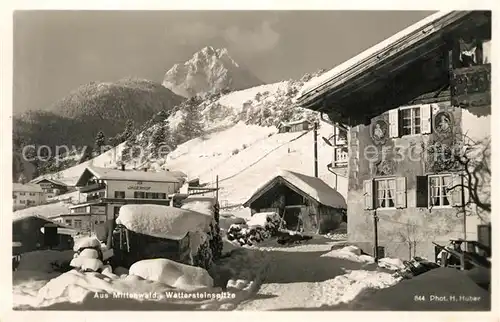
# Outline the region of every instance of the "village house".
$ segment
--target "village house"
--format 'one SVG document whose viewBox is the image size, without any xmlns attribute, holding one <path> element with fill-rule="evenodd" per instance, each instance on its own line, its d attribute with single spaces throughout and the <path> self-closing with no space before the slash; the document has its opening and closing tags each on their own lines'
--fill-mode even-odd
<svg viewBox="0 0 500 322">
<path fill-rule="evenodd" d="M 307 83 L 295 99 L 296 104 L 312 110 L 318 110 L 328 115 L 329 120 L 349 125 L 349 174 L 347 208 L 349 241 L 361 247 L 365 252 L 377 254 L 382 246 L 386 256 L 405 258 L 412 256 L 435 258 L 436 252 L 433 242 L 447 244 L 451 238 L 478 239 L 478 224 L 489 223 L 490 203 L 490 161 L 489 151 L 491 108 L 490 88 L 491 76 L 491 12 L 475 11 L 439 12 L 424 19 Z M 464 151 L 476 151 L 474 156 Z"/>
<path fill-rule="evenodd" d="M 69 189 L 67 184 L 64 183 L 54 179 L 48 178 L 41 178 L 33 181 L 31 183 L 39 185 L 43 191 L 47 199 L 48 198 L 52 198 L 59 195 L 67 193 L 71 189 Z"/>
<path fill-rule="evenodd" d="M 46 201 L 46 197 L 42 188 L 38 185 L 29 183 L 25 184 L 17 183 L 13 183 L 13 209 L 16 210 L 28 207 L 36 206 L 41 204 Z"/>
<path fill-rule="evenodd" d="M 76 228 L 83 224 L 84 220 L 91 224 L 101 223 L 104 220 L 114 220 L 118 214 L 121 206 L 130 203 L 170 205 L 171 195 L 177 193 L 183 185 L 185 180 L 179 177 L 177 173 L 172 174 L 168 171 L 156 172 L 125 170 L 124 166 L 120 169 L 103 168 L 88 166 L 81 175 L 76 184 L 76 186 L 81 195 L 79 203 L 70 207 L 70 216 L 66 216 L 63 220 L 68 223 L 72 219 L 72 226 Z"/>
<path fill-rule="evenodd" d="M 344 198 L 340 193 L 329 186 L 321 179 L 290 171 L 285 170 L 281 170 L 278 174 L 260 187 L 254 193 L 242 206 L 249 207 L 252 215 L 263 212 L 276 212 L 283 218 L 286 224 L 283 228 L 294 230 L 300 230 L 310 233 L 325 233 L 335 230 L 341 223 L 346 221 L 345 210 L 346 212 L 346 202 Z"/>
</svg>

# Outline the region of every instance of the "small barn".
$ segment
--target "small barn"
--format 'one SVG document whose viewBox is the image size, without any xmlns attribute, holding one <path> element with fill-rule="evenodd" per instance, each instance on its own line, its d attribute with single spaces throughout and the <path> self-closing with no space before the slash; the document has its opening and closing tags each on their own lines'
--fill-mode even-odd
<svg viewBox="0 0 500 322">
<path fill-rule="evenodd" d="M 301 120 L 285 123 L 284 122 L 280 123 L 278 127 L 279 133 L 295 132 L 306 131 L 310 129 L 310 123 L 309 121 L 305 119 L 301 119 Z"/>
<path fill-rule="evenodd" d="M 344 198 L 340 193 L 318 178 L 286 170 L 282 170 L 276 176 L 272 178 L 255 191 L 253 195 L 244 203 L 244 207 L 249 207 L 252 214 L 271 211 L 279 214 L 284 220 L 285 229 L 298 230 L 305 232 L 322 234 L 337 229 L 342 222 L 346 222 L 346 210 L 347 206 Z"/>
<path fill-rule="evenodd" d="M 44 227 L 48 224 L 55 225 L 58 227 L 73 231 L 77 234 L 77 231 L 65 225 L 53 221 L 44 217 L 35 215 L 23 215 L 21 216 L 17 216 L 13 219 L 12 226 L 13 231 L 12 236 L 14 245 L 13 252 L 15 255 L 33 251 L 43 249 L 44 245 L 44 235 L 41 228 Z M 68 250 L 72 249 L 73 245 L 72 236 L 65 234 L 59 234 L 59 245 L 53 249 Z"/>
</svg>

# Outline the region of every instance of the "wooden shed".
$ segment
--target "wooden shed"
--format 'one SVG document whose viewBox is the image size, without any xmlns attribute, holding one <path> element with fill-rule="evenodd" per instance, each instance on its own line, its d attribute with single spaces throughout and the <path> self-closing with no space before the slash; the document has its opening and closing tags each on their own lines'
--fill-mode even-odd
<svg viewBox="0 0 500 322">
<path fill-rule="evenodd" d="M 310 129 L 310 123 L 309 121 L 305 119 L 301 119 L 296 121 L 285 123 L 284 122 L 280 123 L 278 127 L 279 133 L 295 132 L 306 131 Z"/>
<path fill-rule="evenodd" d="M 255 191 L 255 193 L 243 205 L 250 208 L 252 214 L 271 211 L 276 212 L 285 220 L 285 229 L 296 230 L 312 233 L 325 233 L 337 229 L 341 223 L 346 221 L 346 202 L 344 198 L 340 193 L 318 178 L 286 170 L 282 170 L 276 176 L 272 178 Z"/>
<path fill-rule="evenodd" d="M 39 250 L 44 248 L 44 235 L 41 228 L 48 224 L 53 224 L 60 228 L 64 228 L 68 230 L 74 230 L 76 235 L 77 231 L 68 226 L 53 221 L 44 217 L 35 215 L 28 215 L 26 216 L 19 216 L 13 219 L 12 226 L 13 231 L 12 234 L 13 242 L 17 244 L 13 249 L 14 255 Z M 59 244 L 53 249 L 64 250 L 70 250 L 73 246 L 73 238 L 69 235 L 63 234 L 59 234 Z"/>
</svg>

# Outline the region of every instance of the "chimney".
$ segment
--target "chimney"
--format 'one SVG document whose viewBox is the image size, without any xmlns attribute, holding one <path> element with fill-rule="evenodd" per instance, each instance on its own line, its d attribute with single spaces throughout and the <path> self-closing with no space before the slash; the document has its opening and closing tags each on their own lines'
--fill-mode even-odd
<svg viewBox="0 0 500 322">
<path fill-rule="evenodd" d="M 121 164 L 121 171 L 125 171 L 125 164 Z"/>
</svg>

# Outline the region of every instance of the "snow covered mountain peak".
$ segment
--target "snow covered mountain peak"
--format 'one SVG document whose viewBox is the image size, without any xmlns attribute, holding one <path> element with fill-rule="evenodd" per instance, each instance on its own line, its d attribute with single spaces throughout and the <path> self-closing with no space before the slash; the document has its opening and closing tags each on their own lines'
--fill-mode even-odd
<svg viewBox="0 0 500 322">
<path fill-rule="evenodd" d="M 176 64 L 166 73 L 163 81 L 163 85 L 177 94 L 186 97 L 192 97 L 203 93 L 226 89 L 233 90 L 240 90 L 264 84 L 260 80 L 249 71 L 236 62 L 230 55 L 226 48 L 216 48 L 212 46 L 206 46 L 192 56 L 189 60 L 182 64 Z"/>
</svg>

